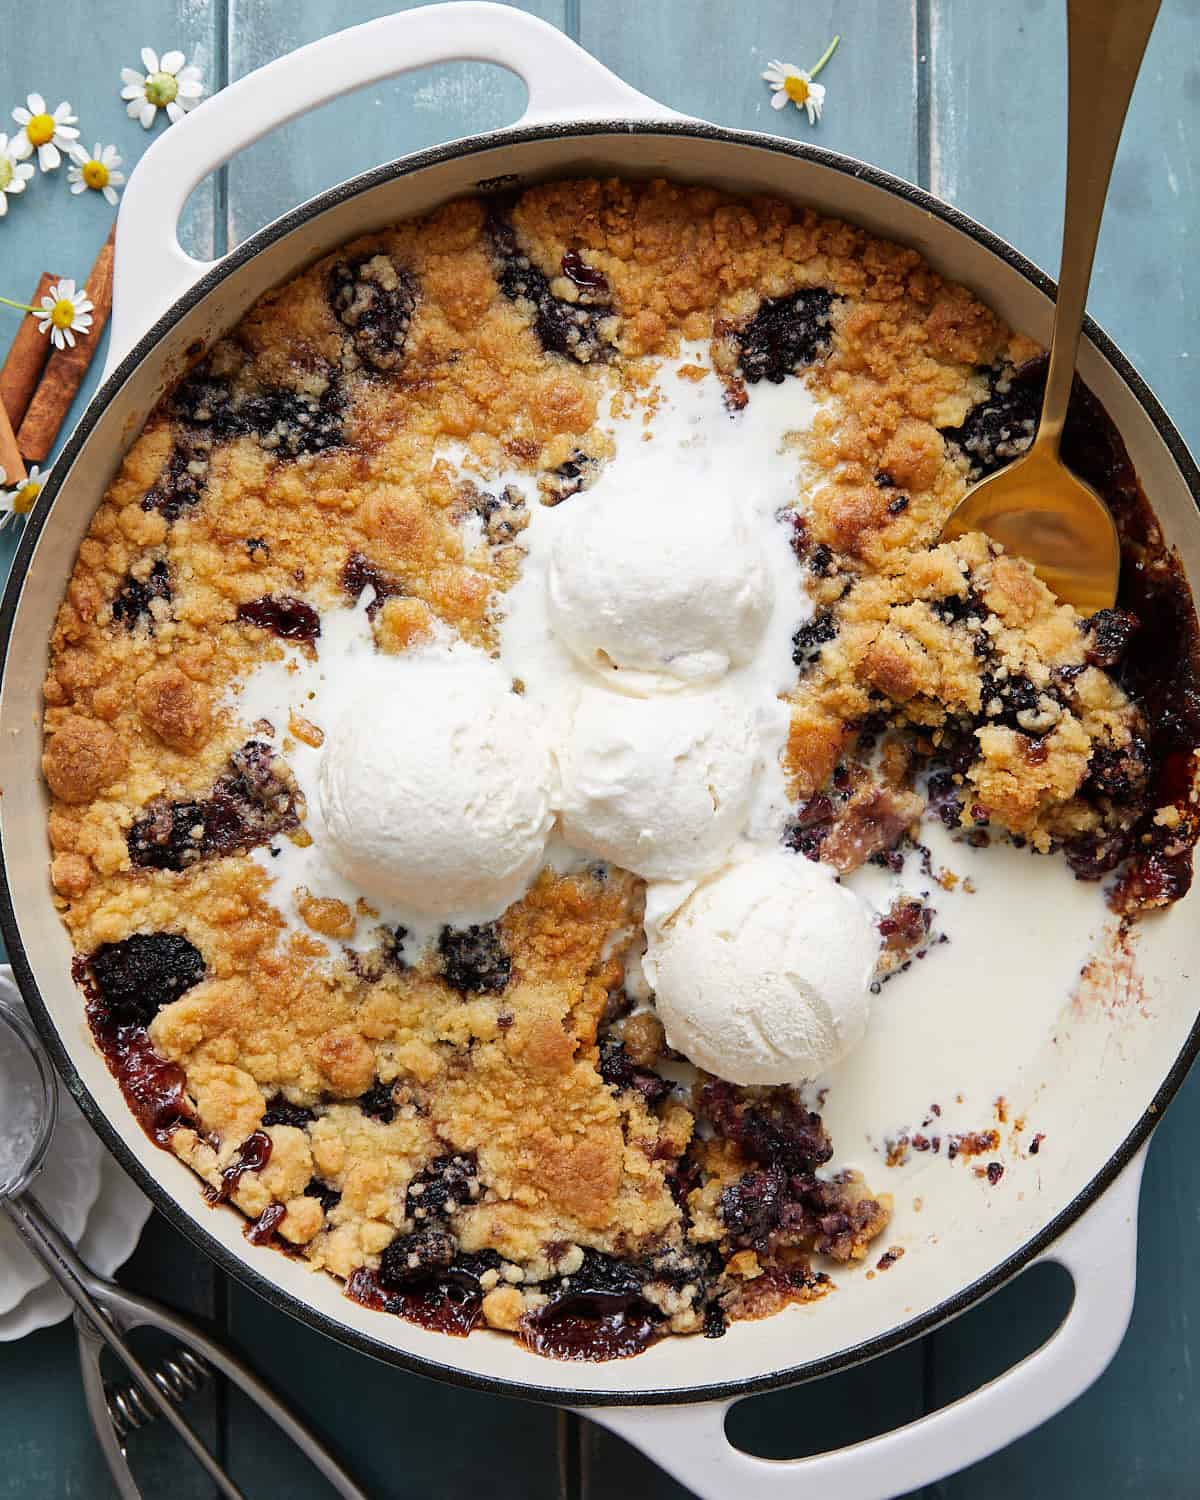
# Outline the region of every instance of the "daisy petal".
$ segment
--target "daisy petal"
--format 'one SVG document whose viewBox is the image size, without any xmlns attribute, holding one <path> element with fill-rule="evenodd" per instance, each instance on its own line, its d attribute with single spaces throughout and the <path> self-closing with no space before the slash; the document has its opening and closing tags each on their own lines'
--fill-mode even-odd
<svg viewBox="0 0 1200 1500">
<path fill-rule="evenodd" d="M 74 279 L 70 278 L 66 279 L 61 279 L 52 290 L 54 296 L 65 299 L 69 299 L 74 296 L 76 288 L 76 283 Z"/>
<path fill-rule="evenodd" d="M 38 147 L 38 161 L 43 171 L 50 171 L 56 169 L 61 164 L 61 154 L 54 142 L 50 141 Z"/>
<path fill-rule="evenodd" d="M 78 128 L 61 123 L 56 126 L 55 135 L 62 140 L 67 141 L 78 139 L 80 133 Z"/>
<path fill-rule="evenodd" d="M 185 111 L 177 100 L 171 101 L 166 105 L 166 111 L 168 118 L 171 123 L 176 123 L 184 117 Z"/>
<path fill-rule="evenodd" d="M 140 105 L 139 109 L 135 112 L 132 106 L 130 112 L 140 119 L 141 126 L 148 131 L 154 123 L 156 111 L 154 104 L 147 100 Z"/>
<path fill-rule="evenodd" d="M 128 67 L 123 67 L 120 71 L 120 76 L 122 81 L 125 85 L 141 87 L 144 83 L 144 76 L 133 69 Z"/>
<path fill-rule="evenodd" d="M 186 61 L 185 54 L 178 50 L 172 50 L 163 54 L 160 60 L 160 70 L 176 76 L 184 66 Z"/>
<path fill-rule="evenodd" d="M 14 139 L 9 151 L 16 160 L 21 161 L 27 158 L 32 154 L 33 148 L 23 130 Z"/>
<path fill-rule="evenodd" d="M 148 47 L 144 47 L 140 53 L 141 60 L 146 70 L 147 74 L 152 74 L 159 71 L 159 60 L 157 55 L 154 50 Z"/>
<path fill-rule="evenodd" d="M 771 102 L 771 107 L 777 110 L 785 108 L 788 102 L 786 93 L 781 90 L 772 95 Z"/>
<path fill-rule="evenodd" d="M 45 100 L 43 95 L 32 93 L 27 96 L 27 106 L 32 115 L 42 114 L 47 112 Z"/>
<path fill-rule="evenodd" d="M 115 206 L 118 201 L 118 196 L 114 187 L 110 184 L 105 186 L 102 190 L 102 194 L 106 202 L 111 206 Z"/>
<path fill-rule="evenodd" d="M 0 218 L 4 217 L 7 212 L 7 200 L 5 194 L 0 194 Z"/>
<path fill-rule="evenodd" d="M 184 99 L 198 100 L 204 94 L 204 87 L 199 80 L 179 80 L 178 86 L 179 98 Z"/>
<path fill-rule="evenodd" d="M 27 179 L 26 177 L 19 177 L 14 175 L 14 177 L 6 190 L 7 193 L 16 194 L 22 193 L 25 190 Z"/>
<path fill-rule="evenodd" d="M 79 195 L 86 191 L 87 185 L 80 176 L 72 184 L 70 190 L 73 195 Z"/>
</svg>

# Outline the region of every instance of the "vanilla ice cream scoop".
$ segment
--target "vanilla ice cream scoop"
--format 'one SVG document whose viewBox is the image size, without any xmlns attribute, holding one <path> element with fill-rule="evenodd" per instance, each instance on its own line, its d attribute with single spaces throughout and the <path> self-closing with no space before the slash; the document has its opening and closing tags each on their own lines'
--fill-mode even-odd
<svg viewBox="0 0 1200 1500">
<path fill-rule="evenodd" d="M 746 1085 L 795 1083 L 818 1075 L 844 1057 L 862 1039 L 868 1019 L 869 988 L 880 945 L 871 910 L 861 899 L 836 881 L 831 870 L 780 847 L 732 864 L 699 886 L 669 917 L 648 924 L 648 945 L 643 964 L 669 1044 L 700 1067 L 730 1082 Z"/>
<path fill-rule="evenodd" d="M 319 770 L 319 794 L 325 853 L 333 867 L 375 904 L 459 924 L 492 920 L 524 893 L 542 861 L 553 818 L 555 767 L 542 722 L 511 689 L 511 681 L 499 667 L 475 653 L 457 652 L 443 657 L 386 657 L 339 707 L 337 722 L 327 728 Z"/>
<path fill-rule="evenodd" d="M 669 465 L 657 465 L 621 491 L 604 491 L 601 485 L 572 499 L 555 534 L 546 576 L 548 614 L 556 635 L 579 662 L 606 676 L 608 684 L 635 695 L 717 680 L 731 667 L 749 662 L 762 637 L 772 607 L 771 576 L 751 514 L 736 504 L 700 505 Z"/>
<path fill-rule="evenodd" d="M 652 880 L 677 880 L 699 875 L 721 863 L 746 823 L 758 761 L 757 740 L 750 714 L 736 693 L 727 689 L 642 699 L 586 688 L 580 697 L 559 753 L 562 779 L 560 813 L 562 831 L 568 843 Z"/>
</svg>

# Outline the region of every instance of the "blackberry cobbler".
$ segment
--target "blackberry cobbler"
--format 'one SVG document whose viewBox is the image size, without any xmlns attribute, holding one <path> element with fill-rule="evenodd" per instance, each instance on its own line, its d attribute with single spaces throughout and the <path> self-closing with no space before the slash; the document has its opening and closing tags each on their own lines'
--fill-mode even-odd
<svg viewBox="0 0 1200 1500">
<path fill-rule="evenodd" d="M 486 1324 L 555 1357 L 606 1358 L 825 1296 L 889 1224 L 891 1199 L 836 1156 L 819 1114 L 823 1071 L 861 1036 L 867 993 L 929 937 L 930 913 L 903 893 L 881 918 L 839 881 L 869 863 L 898 871 L 930 818 L 970 844 L 1003 838 L 1066 861 L 1129 919 L 1186 891 L 1198 826 L 1190 797 L 1199 725 L 1192 605 L 1111 423 L 1081 386 L 1067 427 L 1066 458 L 1113 506 L 1125 549 L 1120 605 L 1085 620 L 980 533 L 939 545 L 939 529 L 970 481 L 1020 454 L 1032 439 L 1045 368 L 1041 351 L 911 251 L 798 207 L 670 184 L 583 180 L 461 202 L 349 245 L 258 303 L 165 397 L 125 459 L 84 539 L 57 621 L 44 695 L 52 875 L 94 1036 L 144 1128 L 247 1219 L 246 1233 L 336 1275 L 358 1302 L 455 1334 Z M 816 965 L 823 931 L 833 957 L 795 1005 L 758 984 L 763 949 Z M 735 907 L 748 937 L 714 968 L 703 945 Z"/>
</svg>

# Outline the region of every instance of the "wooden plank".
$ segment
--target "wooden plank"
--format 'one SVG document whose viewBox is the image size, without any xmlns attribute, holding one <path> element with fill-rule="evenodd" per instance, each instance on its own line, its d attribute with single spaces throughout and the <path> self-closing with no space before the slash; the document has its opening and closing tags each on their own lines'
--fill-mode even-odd
<svg viewBox="0 0 1200 1500">
<path fill-rule="evenodd" d="M 495 1496 L 497 1500 L 555 1500 L 559 1490 L 555 1447 L 557 1415 L 553 1408 L 495 1397 L 410 1375 L 359 1355 L 306 1328 L 233 1283 L 229 1289 L 229 1342 L 337 1451 L 362 1488 L 376 1500 L 407 1500 L 414 1496 Z M 280 1495 L 292 1500 L 327 1500 L 328 1488 L 290 1444 L 231 1391 L 227 1461 L 236 1481 L 251 1495 Z"/>
<path fill-rule="evenodd" d="M 484 65 L 456 64 L 414 72 L 388 84 L 359 92 L 291 123 L 235 158 L 228 171 L 228 240 L 231 245 L 308 197 L 356 173 L 415 150 L 509 123 L 522 113 L 524 90 L 518 79 L 503 69 Z M 229 72 L 235 78 L 335 28 L 330 7 L 316 0 L 281 7 L 272 0 L 230 0 Z M 336 27 L 349 26 L 394 11 L 414 8 L 416 0 L 385 4 L 378 0 L 347 0 L 336 9 Z M 532 0 L 520 7 L 562 26 L 566 0 Z"/>
<path fill-rule="evenodd" d="M 918 168 L 918 32 L 915 0 L 826 0 L 798 8 L 791 0 L 757 0 L 753 6 L 731 6 L 724 0 L 703 0 L 647 5 L 641 0 L 583 0 L 578 40 L 630 84 L 673 108 L 723 125 L 782 134 L 859 157 L 915 181 Z M 814 128 L 793 107 L 778 113 L 770 107 L 770 92 L 759 76 L 771 59 L 780 58 L 811 69 L 836 31 L 843 43 L 819 80 L 827 87 L 825 114 Z"/>
<path fill-rule="evenodd" d="M 1090 309 L 1155 388 L 1193 448 L 1200 442 L 1200 309 L 1194 248 L 1200 129 L 1200 17 L 1192 0 L 1166 0 L 1146 57 L 1117 160 L 1092 286 Z M 1057 272 L 1064 176 L 1066 116 L 1064 7 L 999 0 L 986 6 L 966 6 L 959 0 L 930 0 L 930 172 L 932 189 L 1000 233 L 1053 274 Z"/>
</svg>

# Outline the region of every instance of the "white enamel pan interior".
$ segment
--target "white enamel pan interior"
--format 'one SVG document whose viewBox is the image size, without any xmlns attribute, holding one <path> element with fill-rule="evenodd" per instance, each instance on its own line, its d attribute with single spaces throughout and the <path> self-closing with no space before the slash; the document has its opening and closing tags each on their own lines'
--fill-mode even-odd
<svg viewBox="0 0 1200 1500">
<path fill-rule="evenodd" d="M 1027 1060 L 1043 1085 L 1038 1126 L 1056 1142 L 1008 1191 L 983 1198 L 969 1172 L 929 1173 L 919 1233 L 899 1214 L 895 1240 L 921 1249 L 869 1283 L 849 1272 L 836 1294 L 762 1322 L 736 1324 L 722 1341 L 669 1339 L 633 1361 L 588 1365 L 543 1361 L 487 1331 L 456 1341 L 352 1304 L 332 1279 L 244 1238 L 240 1215 L 206 1207 L 191 1172 L 144 1137 L 90 1039 L 46 875 L 45 799 L 39 772 L 41 686 L 51 625 L 80 540 L 114 470 L 167 384 L 266 291 L 350 238 L 503 178 L 522 183 L 565 174 L 656 175 L 791 198 L 918 248 L 936 268 L 971 287 L 1014 326 L 1046 340 L 1051 322 L 1050 283 L 1000 240 L 921 192 L 851 160 L 771 137 L 730 132 L 676 116 L 627 87 L 549 25 L 500 6 L 472 2 L 409 10 L 324 39 L 235 83 L 160 137 L 127 187 L 118 229 L 112 362 L 105 382 L 59 462 L 25 531 L 3 607 L 3 792 L 0 825 L 7 879 L 0 914 L 22 992 L 71 1089 L 110 1148 L 170 1220 L 257 1292 L 335 1338 L 397 1364 L 486 1389 L 577 1406 L 631 1438 L 703 1496 L 823 1493 L 865 1500 L 915 1488 L 1000 1446 L 1065 1405 L 1099 1373 L 1121 1340 L 1133 1298 L 1139 1148 L 1186 1070 L 1197 1042 L 1190 976 L 1200 959 L 1194 898 L 1144 925 L 1139 946 L 1145 1005 L 1095 1008 L 1072 1025 L 1070 1045 Z M 287 119 L 336 95 L 416 66 L 462 58 L 502 63 L 527 81 L 530 109 L 514 129 L 422 153 L 360 177 L 284 217 L 212 267 L 193 262 L 178 248 L 173 227 L 192 187 L 236 151 Z M 749 1458 L 727 1445 L 722 1417 L 734 1397 L 832 1371 L 895 1346 L 951 1316 L 1036 1259 L 1047 1256 L 1066 1264 L 1077 1284 L 1073 1310 L 1048 1344 L 988 1388 L 912 1426 L 841 1452 L 780 1464 Z M 1145 487 L 1192 580 L 1200 579 L 1197 471 L 1157 402 L 1102 333 L 1093 327 L 1080 352 L 1081 371 L 1120 428 Z M 1002 1027 L 1004 996 L 988 993 L 986 954 L 980 962 L 980 1012 Z M 1028 983 L 1037 984 L 1040 953 L 1030 951 Z"/>
</svg>

